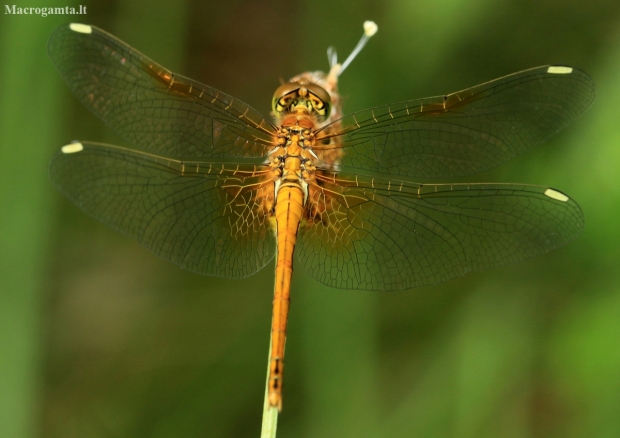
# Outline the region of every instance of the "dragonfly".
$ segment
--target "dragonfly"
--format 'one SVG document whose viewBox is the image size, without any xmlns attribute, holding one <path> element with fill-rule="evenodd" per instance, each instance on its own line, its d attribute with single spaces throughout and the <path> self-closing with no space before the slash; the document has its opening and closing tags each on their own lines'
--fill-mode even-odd
<svg viewBox="0 0 620 438">
<path fill-rule="evenodd" d="M 272 101 L 273 121 L 246 104 L 218 90 L 168 70 L 114 36 L 94 26 L 73 23 L 59 28 L 50 38 L 47 51 L 59 72 L 79 101 L 136 149 L 85 141 L 66 144 L 52 156 L 49 171 L 54 187 L 91 216 L 135 239 L 157 255 L 191 272 L 238 279 L 255 274 L 275 258 L 275 282 L 267 395 L 270 406 L 281 410 L 285 344 L 293 260 L 321 283 L 334 288 L 385 291 L 402 290 L 443 282 L 468 273 L 515 262 L 561 247 L 579 236 L 585 224 L 580 206 L 566 194 L 550 187 L 509 183 L 432 183 L 433 178 L 458 177 L 488 170 L 547 141 L 585 111 L 595 98 L 595 84 L 584 71 L 566 66 L 544 66 L 518 72 L 455 93 L 385 105 L 343 116 L 337 80 L 352 57 L 340 65 L 334 50 L 330 52 L 330 72 L 304 72 L 276 89 Z M 368 22 L 361 45 L 376 31 L 376 24 Z M 413 178 L 432 182 L 416 183 Z"/>
</svg>

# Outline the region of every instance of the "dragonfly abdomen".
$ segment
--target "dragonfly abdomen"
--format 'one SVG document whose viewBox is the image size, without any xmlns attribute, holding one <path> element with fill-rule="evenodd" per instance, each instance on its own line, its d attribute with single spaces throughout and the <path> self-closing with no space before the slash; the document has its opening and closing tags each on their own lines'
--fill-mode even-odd
<svg viewBox="0 0 620 438">
<path fill-rule="evenodd" d="M 275 210 L 277 245 L 276 274 L 273 308 L 273 315 L 271 335 L 271 349 L 269 387 L 269 399 L 270 405 L 281 409 L 282 391 L 282 380 L 284 361 L 284 350 L 286 338 L 286 330 L 290 299 L 290 286 L 293 269 L 293 255 L 299 227 L 304 210 L 304 192 L 299 182 L 286 181 L 278 188 Z"/>
</svg>

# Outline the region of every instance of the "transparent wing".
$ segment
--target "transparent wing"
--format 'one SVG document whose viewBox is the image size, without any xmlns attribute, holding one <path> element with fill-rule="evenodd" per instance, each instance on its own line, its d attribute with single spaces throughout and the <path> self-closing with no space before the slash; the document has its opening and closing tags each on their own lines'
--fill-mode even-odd
<svg viewBox="0 0 620 438">
<path fill-rule="evenodd" d="M 318 173 L 311 187 L 306 223 L 301 226 L 296 251 L 299 263 L 318 281 L 335 288 L 375 290 L 400 290 L 442 282 L 464 274 L 522 260 L 557 248 L 577 238 L 583 229 L 583 215 L 578 205 L 563 194 L 550 188 L 515 184 L 437 184 L 423 185 L 400 181 L 324 172 Z"/>
<path fill-rule="evenodd" d="M 544 66 L 509 75 L 462 91 L 443 96 L 408 101 L 375 108 L 355 113 L 325 127 L 316 136 L 326 143 L 332 138 L 331 144 L 326 145 L 319 140 L 314 148 L 319 157 L 331 149 L 342 148 L 341 164 L 352 169 L 415 177 L 441 177 L 471 174 L 492 168 L 542 143 L 567 126 L 590 106 L 595 96 L 595 86 L 590 77 L 580 70 L 568 67 Z"/>
<path fill-rule="evenodd" d="M 117 230 L 136 239 L 159 256 L 185 269 L 202 274 L 236 278 L 252 275 L 266 265 L 275 254 L 275 240 L 272 236 L 268 215 L 269 203 L 273 201 L 273 184 L 271 174 L 265 166 L 215 164 L 204 162 L 183 162 L 111 145 L 84 142 L 69 145 L 54 155 L 50 164 L 50 177 L 57 189 L 90 215 Z"/>
<path fill-rule="evenodd" d="M 94 26 L 66 25 L 55 31 L 48 44 L 49 55 L 65 81 L 81 102 L 120 136 L 144 150 L 168 156 L 188 158 L 237 157 L 262 157 L 271 149 L 275 130 L 272 124 L 259 113 L 247 105 L 215 89 L 171 72 L 148 58 L 117 38 Z M 83 33 L 88 28 L 92 33 Z"/>
</svg>

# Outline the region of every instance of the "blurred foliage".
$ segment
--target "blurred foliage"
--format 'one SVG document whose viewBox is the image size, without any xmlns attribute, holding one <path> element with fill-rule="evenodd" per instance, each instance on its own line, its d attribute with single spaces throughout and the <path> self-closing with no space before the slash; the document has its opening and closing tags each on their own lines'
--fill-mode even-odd
<svg viewBox="0 0 620 438">
<path fill-rule="evenodd" d="M 620 89 L 620 3 L 613 0 L 568 1 L 550 0 L 438 0 L 434 2 L 231 0 L 224 2 L 103 1 L 87 3 L 88 16 L 0 16 L 0 167 L 0 273 L 0 437 L 242 437 L 259 435 L 270 320 L 273 266 L 248 279 L 238 281 L 198 276 L 178 269 L 83 214 L 53 190 L 46 177 L 46 163 L 53 149 L 74 139 L 123 143 L 77 103 L 55 72 L 45 53 L 47 37 L 64 21 L 82 21 L 102 27 L 168 67 L 239 98 L 265 113 L 278 82 L 305 70 L 326 69 L 325 48 L 334 44 L 344 57 L 360 37 L 362 20 L 374 19 L 380 31 L 341 79 L 346 113 L 385 103 L 450 92 L 533 66 L 552 63 L 579 66 L 597 82 L 598 99 L 581 119 L 546 145 L 499 168 L 467 180 L 531 183 L 556 187 L 578 200 L 587 219 L 583 238 L 552 253 L 518 264 L 467 276 L 445 284 L 392 294 L 327 289 L 298 269 L 294 278 L 280 437 L 525 437 L 620 437 L 620 251 L 620 177 L 620 124 L 616 121 Z"/>
</svg>

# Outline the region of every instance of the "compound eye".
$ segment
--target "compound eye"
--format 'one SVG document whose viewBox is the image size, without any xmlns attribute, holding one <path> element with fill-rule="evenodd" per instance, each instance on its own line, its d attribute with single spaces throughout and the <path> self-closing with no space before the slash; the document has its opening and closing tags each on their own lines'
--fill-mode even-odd
<svg viewBox="0 0 620 438">
<path fill-rule="evenodd" d="M 287 106 L 295 96 L 297 92 L 301 87 L 301 85 L 297 83 L 286 83 L 277 88 L 273 96 L 272 103 L 272 108 L 275 113 L 278 114 L 282 113 L 286 108 Z"/>
<path fill-rule="evenodd" d="M 274 93 L 272 101 L 272 109 L 276 115 L 281 115 L 287 111 L 296 98 L 301 97 L 311 104 L 313 108 L 321 119 L 329 118 L 331 108 L 331 98 L 328 92 L 323 88 L 315 84 L 310 83 L 302 78 L 297 82 L 287 83 L 280 86 Z"/>
<path fill-rule="evenodd" d="M 319 112 L 321 116 L 325 118 L 329 117 L 331 110 L 331 98 L 328 92 L 323 88 L 315 84 L 310 84 L 306 86 L 308 89 L 315 109 Z"/>
<path fill-rule="evenodd" d="M 296 83 L 285 83 L 278 87 L 274 93 L 274 98 L 279 98 L 292 92 L 296 91 L 302 87 L 300 84 Z"/>
<path fill-rule="evenodd" d="M 321 110 L 325 107 L 325 103 L 319 98 L 313 94 L 310 94 L 310 99 L 314 108 L 317 110 Z"/>
</svg>

